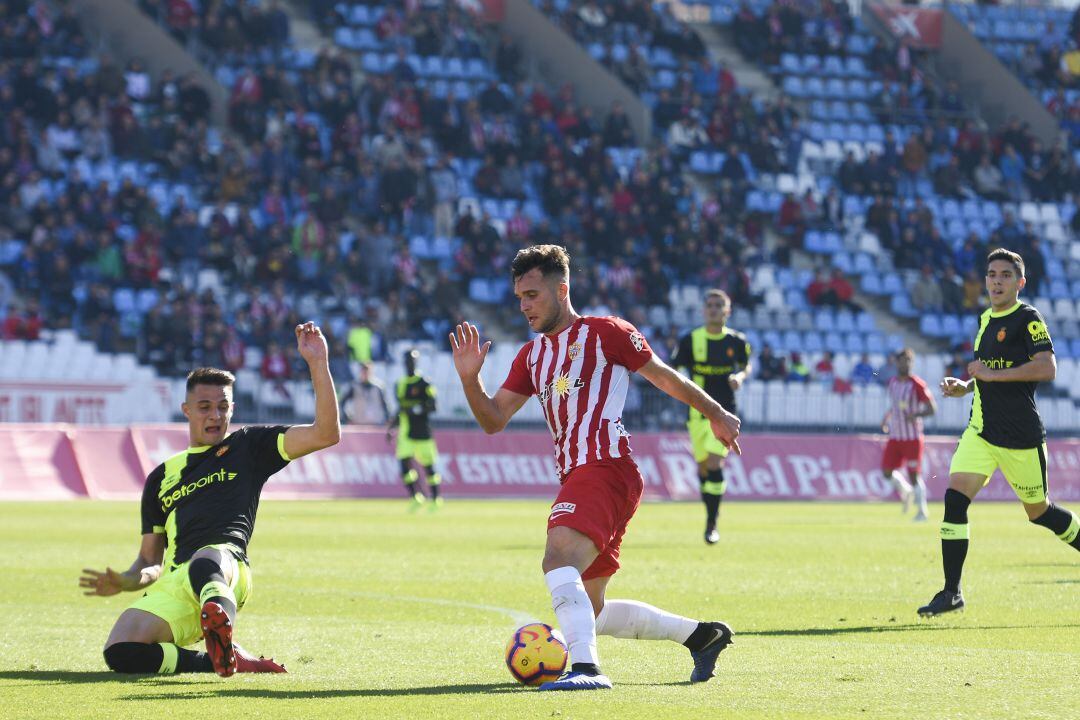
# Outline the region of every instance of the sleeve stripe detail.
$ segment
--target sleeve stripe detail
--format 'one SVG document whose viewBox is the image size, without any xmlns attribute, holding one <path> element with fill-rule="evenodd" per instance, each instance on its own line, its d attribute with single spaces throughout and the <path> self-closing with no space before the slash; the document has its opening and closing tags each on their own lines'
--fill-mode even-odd
<svg viewBox="0 0 1080 720">
<path fill-rule="evenodd" d="M 152 529 L 152 534 L 165 534 L 165 527 L 161 525 L 154 525 Z"/>
<path fill-rule="evenodd" d="M 285 441 L 285 431 L 283 431 L 278 434 L 277 439 L 277 448 L 280 455 L 285 461 L 291 461 L 292 459 L 286 452 L 284 443 Z"/>
</svg>

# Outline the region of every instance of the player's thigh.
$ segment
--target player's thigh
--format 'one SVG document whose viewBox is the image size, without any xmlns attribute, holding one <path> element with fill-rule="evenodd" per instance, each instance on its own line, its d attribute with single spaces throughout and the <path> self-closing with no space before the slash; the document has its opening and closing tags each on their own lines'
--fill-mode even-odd
<svg viewBox="0 0 1080 720">
<path fill-rule="evenodd" d="M 708 421 L 703 418 L 695 418 L 688 421 L 687 426 L 693 454 L 696 462 L 699 463 L 699 469 L 706 471 L 719 469 L 722 465 L 723 459 L 728 453 L 727 447 L 715 437 Z"/>
<path fill-rule="evenodd" d="M 399 432 L 396 443 L 395 453 L 397 460 L 408 460 L 412 459 L 415 453 L 414 442 L 403 432 Z"/>
<path fill-rule="evenodd" d="M 425 467 L 431 467 L 437 462 L 438 458 L 437 448 L 434 439 L 428 439 L 430 440 L 414 441 L 415 447 L 415 457 L 420 464 Z"/>
<path fill-rule="evenodd" d="M 206 546 L 196 551 L 192 556 L 189 563 L 199 559 L 209 559 L 220 567 L 226 584 L 232 585 L 234 580 L 237 576 L 237 568 L 238 562 L 231 552 L 219 546 Z"/>
<path fill-rule="evenodd" d="M 545 573 L 560 567 L 573 566 L 580 572 L 584 572 L 600 552 L 594 540 L 583 532 L 568 526 L 560 525 L 554 527 L 550 527 L 547 534 L 543 564 L 543 569 Z"/>
<path fill-rule="evenodd" d="M 150 644 L 172 642 L 174 638 L 172 630 L 168 622 L 164 619 L 148 611 L 135 608 L 129 608 L 120 615 L 110 632 L 105 647 L 109 647 L 117 643 L 126 642 L 133 642 Z"/>
<path fill-rule="evenodd" d="M 977 433 L 969 428 L 962 435 L 952 458 L 949 471 L 950 480 L 949 487 L 973 498 L 989 481 L 990 477 L 998 467 L 998 459 L 995 455 L 993 446 L 980 437 Z"/>
<path fill-rule="evenodd" d="M 1020 501 L 1025 505 L 1025 509 L 1029 517 L 1037 517 L 1047 506 L 1048 487 L 1047 482 L 1047 459 L 1045 443 L 1037 448 L 1023 449 L 996 448 L 1002 473 Z"/>
<path fill-rule="evenodd" d="M 184 563 L 164 575 L 148 588 L 147 592 L 130 606 L 129 611 L 135 610 L 152 615 L 164 622 L 169 629 L 171 640 L 182 647 L 198 641 L 202 635 L 199 619 L 200 605 L 191 587 L 188 571 L 190 564 Z"/>
</svg>

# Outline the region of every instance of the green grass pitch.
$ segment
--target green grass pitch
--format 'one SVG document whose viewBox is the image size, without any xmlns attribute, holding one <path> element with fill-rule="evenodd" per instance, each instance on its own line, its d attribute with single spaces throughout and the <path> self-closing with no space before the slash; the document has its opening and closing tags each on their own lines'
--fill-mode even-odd
<svg viewBox="0 0 1080 720">
<path fill-rule="evenodd" d="M 609 596 L 638 599 L 691 617 L 727 620 L 736 631 L 736 644 L 721 656 L 716 680 L 691 687 L 689 654 L 674 643 L 599 638 L 602 665 L 617 686 L 611 692 L 545 695 L 514 684 L 502 662 L 504 642 L 523 615 L 554 622 L 540 570 L 546 502 L 450 501 L 438 514 L 408 515 L 404 501 L 264 502 L 253 544 L 254 593 L 237 626 L 237 639 L 246 648 L 286 662 L 290 675 L 217 677 L 202 675 L 125 679 L 106 673 L 99 650 L 114 619 L 134 597 L 86 598 L 75 585 L 81 567 L 128 567 L 138 547 L 137 503 L 92 502 L 0 504 L 0 604 L 5 629 L 0 638 L 0 718 L 290 718 L 707 718 L 1065 718 L 1080 715 L 1080 557 L 1045 530 L 1028 524 L 1018 504 L 977 504 L 972 508 L 973 538 L 965 580 L 967 612 L 926 621 L 914 613 L 941 586 L 936 522 L 915 526 L 892 504 L 729 504 L 724 507 L 721 544 L 707 548 L 701 540 L 702 510 L 696 504 L 645 504 L 623 543 L 623 569 L 609 586 Z"/>
</svg>

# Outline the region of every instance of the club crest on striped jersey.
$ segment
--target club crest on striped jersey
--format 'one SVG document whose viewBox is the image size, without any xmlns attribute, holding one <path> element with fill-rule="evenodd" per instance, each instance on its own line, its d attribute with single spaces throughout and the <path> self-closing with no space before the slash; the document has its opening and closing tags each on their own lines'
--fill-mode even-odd
<svg viewBox="0 0 1080 720">
<path fill-rule="evenodd" d="M 568 352 L 568 356 L 571 361 L 575 360 L 581 353 L 582 349 L 581 343 L 575 342 L 570 344 L 567 351 Z"/>
<path fill-rule="evenodd" d="M 645 343 L 645 339 L 642 333 L 638 331 L 632 331 L 629 336 L 631 343 L 636 351 L 640 352 L 643 350 Z"/>
<path fill-rule="evenodd" d="M 584 386 L 585 382 L 579 377 L 572 378 L 565 374 L 561 374 L 548 383 L 546 387 L 539 393 L 538 397 L 540 402 L 544 402 L 553 394 L 561 398 L 566 397 L 576 392 Z"/>
</svg>

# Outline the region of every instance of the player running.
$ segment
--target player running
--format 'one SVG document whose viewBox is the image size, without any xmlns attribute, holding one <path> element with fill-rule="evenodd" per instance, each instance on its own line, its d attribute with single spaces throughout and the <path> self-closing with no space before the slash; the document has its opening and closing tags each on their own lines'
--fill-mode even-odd
<svg viewBox="0 0 1080 720">
<path fill-rule="evenodd" d="M 537 395 L 552 435 L 561 488 L 549 515 L 543 568 L 558 622 L 566 638 L 573 668 L 558 680 L 541 685 L 540 690 L 586 690 L 612 687 L 609 679 L 600 672 L 595 636 L 679 641 L 690 650 L 694 664 L 691 683 L 711 679 L 719 653 L 732 642 L 732 630 L 722 622 L 697 622 L 633 600 L 605 600 L 606 586 L 619 567 L 618 556 L 623 535 L 640 502 L 644 482 L 631 456 L 628 433 L 620 421 L 631 372 L 638 372 L 663 392 L 698 409 L 709 421 L 713 432 L 726 446 L 738 452 L 739 419 L 710 398 L 705 392 L 654 356 L 644 336 L 622 318 L 580 316 L 570 304 L 569 257 L 561 246 L 540 245 L 520 250 L 511 264 L 515 295 L 531 329 L 539 335 L 520 349 L 501 388 L 492 397 L 487 394 L 479 374 L 492 342 L 481 345 L 476 327 L 464 322 L 450 336 L 454 362 L 472 412 L 483 429 L 490 434 L 501 431 L 531 395 Z"/>
<path fill-rule="evenodd" d="M 1026 283 L 1024 263 L 1020 255 L 1004 249 L 996 249 L 988 255 L 985 282 L 992 306 L 982 313 L 974 344 L 975 359 L 968 365 L 969 381 L 946 376 L 940 385 L 945 397 L 960 397 L 974 391 L 969 423 L 960 440 L 951 462 L 949 487 L 945 493 L 944 519 L 940 530 L 945 586 L 917 613 L 926 617 L 961 609 L 966 606 L 960 589 L 961 575 L 969 544 L 968 506 L 998 467 L 1019 498 L 1030 521 L 1051 530 L 1063 541 L 1080 551 L 1080 521 L 1074 513 L 1048 501 L 1045 432 L 1034 400 L 1037 383 L 1054 379 L 1056 372 L 1054 350 L 1046 324 L 1036 308 L 1019 301 L 1018 296 Z"/>
<path fill-rule="evenodd" d="M 438 457 L 437 449 L 431 428 L 430 416 L 436 409 L 436 389 L 417 369 L 419 351 L 410 349 L 404 353 L 405 376 L 398 380 L 396 387 L 398 412 L 390 421 L 387 428 L 387 440 L 392 438 L 392 428 L 398 428 L 396 453 L 405 487 L 411 498 L 410 510 L 415 511 L 428 500 L 418 486 L 418 473 L 413 465 L 414 461 L 424 468 L 432 502 L 430 509 L 434 511 L 441 506 L 443 501 L 439 493 L 441 478 L 435 467 Z"/>
<path fill-rule="evenodd" d="M 315 397 L 315 420 L 311 426 L 248 426 L 227 435 L 233 411 L 233 374 L 214 368 L 198 368 L 188 375 L 182 412 L 188 418 L 190 447 L 166 460 L 148 475 L 142 497 L 142 540 L 138 557 L 126 572 L 84 570 L 79 583 L 91 595 L 108 596 L 124 591 L 143 591 L 143 595 L 119 616 L 104 647 L 106 666 L 119 673 L 215 672 L 225 678 L 237 672 L 286 672 L 279 664 L 246 654 L 232 639 L 237 613 L 251 596 L 251 573 L 246 552 L 252 534 L 261 491 L 268 478 L 292 460 L 338 443 L 341 434 L 325 338 L 313 322 L 295 327 L 298 350 L 309 366 Z M 185 649 L 202 638 L 207 652 Z"/>
<path fill-rule="evenodd" d="M 881 466 L 883 476 L 891 482 L 900 496 L 904 514 L 909 510 L 914 499 L 917 510 L 914 520 L 919 522 L 928 520 L 926 488 L 921 472 L 924 443 L 923 419 L 936 413 L 936 403 L 924 380 L 911 373 L 915 356 L 912 348 L 904 348 L 895 354 L 897 374 L 888 380 L 887 393 L 890 404 L 882 420 L 882 432 L 890 436 L 882 456 Z M 898 470 L 903 466 L 908 472 L 908 479 Z"/>
</svg>

